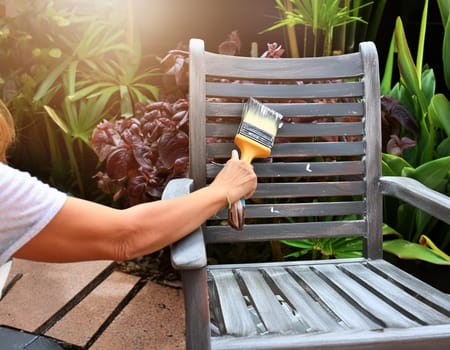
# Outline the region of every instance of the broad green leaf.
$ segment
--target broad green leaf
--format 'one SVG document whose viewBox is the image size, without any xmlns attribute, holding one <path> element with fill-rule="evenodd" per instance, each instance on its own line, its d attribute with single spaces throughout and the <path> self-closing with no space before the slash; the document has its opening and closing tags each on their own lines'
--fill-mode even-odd
<svg viewBox="0 0 450 350">
<path fill-rule="evenodd" d="M 442 257 L 432 250 L 426 247 L 419 244 L 400 239 L 395 239 L 397 240 L 392 240 L 383 242 L 383 250 L 390 253 L 395 255 L 402 259 L 411 259 L 420 260 L 435 264 L 444 265 L 450 265 L 450 262 L 447 261 Z"/>
<path fill-rule="evenodd" d="M 436 83 L 435 77 L 433 69 L 425 69 L 422 74 L 422 91 L 424 95 L 427 102 L 429 104 L 431 100 L 434 95 L 435 95 Z"/>
<path fill-rule="evenodd" d="M 444 31 L 443 45 L 442 49 L 442 53 L 443 67 L 444 77 L 446 84 L 447 87 L 450 91 L 450 16 L 448 16 Z"/>
<path fill-rule="evenodd" d="M 395 226 L 398 231 L 402 233 L 403 238 L 412 241 L 416 241 L 414 238 L 415 233 L 414 229 L 415 225 L 415 214 L 417 209 L 410 205 L 406 203 L 400 203 L 397 210 L 397 217 Z"/>
<path fill-rule="evenodd" d="M 438 157 L 442 157 L 446 156 L 450 154 L 450 136 L 449 136 L 440 143 L 436 149 L 436 152 Z"/>
<path fill-rule="evenodd" d="M 442 94 L 436 94 L 431 100 L 428 111 L 430 117 L 435 127 L 445 130 L 447 136 L 450 136 L 450 103 L 446 96 Z"/>
<path fill-rule="evenodd" d="M 397 231 L 388 225 L 387 224 L 383 224 L 382 229 L 383 238 L 388 237 L 402 238 L 402 235 Z"/>
<path fill-rule="evenodd" d="M 386 153 L 382 153 L 382 160 L 385 165 L 389 168 L 391 173 L 389 174 L 391 175 L 401 176 L 402 172 L 404 168 L 409 168 L 413 169 L 413 168 L 406 160 L 401 157 L 394 155 Z M 387 174 L 382 173 L 387 176 L 388 174 Z"/>
<path fill-rule="evenodd" d="M 442 22 L 443 25 L 445 26 L 448 22 L 450 11 L 450 2 L 447 0 L 437 0 L 438 6 L 440 11 Z"/>
<path fill-rule="evenodd" d="M 426 186 L 442 193 L 448 181 L 448 174 L 450 170 L 450 156 L 441 158 L 436 159 L 421 165 L 415 169 L 408 168 L 408 169 L 404 168 L 404 176 L 406 176 L 414 178 Z"/>
<path fill-rule="evenodd" d="M 436 246 L 436 245 L 429 237 L 425 235 L 421 235 L 419 240 L 419 244 L 420 244 L 427 247 L 431 249 L 437 254 L 443 258 L 447 261 L 450 262 L 450 256 L 448 255 Z"/>
</svg>

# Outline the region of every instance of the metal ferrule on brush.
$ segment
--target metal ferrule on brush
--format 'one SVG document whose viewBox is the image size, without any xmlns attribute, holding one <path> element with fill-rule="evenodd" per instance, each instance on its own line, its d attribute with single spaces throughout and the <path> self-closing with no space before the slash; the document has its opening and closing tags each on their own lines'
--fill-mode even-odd
<svg viewBox="0 0 450 350">
<path fill-rule="evenodd" d="M 255 126 L 255 125 L 244 122 L 241 122 L 238 131 L 239 134 L 255 141 L 268 148 L 272 148 L 274 141 L 274 136 L 271 134 Z"/>
</svg>

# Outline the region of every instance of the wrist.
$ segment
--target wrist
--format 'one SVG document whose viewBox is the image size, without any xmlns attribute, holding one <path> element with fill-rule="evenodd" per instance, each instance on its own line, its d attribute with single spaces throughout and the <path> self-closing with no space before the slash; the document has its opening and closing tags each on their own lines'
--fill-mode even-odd
<svg viewBox="0 0 450 350">
<path fill-rule="evenodd" d="M 220 199 L 221 207 L 224 208 L 229 208 L 231 207 L 233 202 L 231 197 L 228 192 L 224 187 L 211 184 L 206 188 L 213 193 L 214 193 L 214 197 L 219 197 Z"/>
<path fill-rule="evenodd" d="M 227 192 L 225 190 L 224 192 L 227 205 L 227 208 L 230 209 L 232 205 L 232 201 L 230 199 L 230 197 L 229 197 Z"/>
</svg>

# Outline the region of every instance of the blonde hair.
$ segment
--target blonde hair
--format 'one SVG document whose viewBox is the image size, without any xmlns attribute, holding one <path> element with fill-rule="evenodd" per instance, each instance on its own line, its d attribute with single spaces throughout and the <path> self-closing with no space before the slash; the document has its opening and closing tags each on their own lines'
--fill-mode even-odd
<svg viewBox="0 0 450 350">
<path fill-rule="evenodd" d="M 0 162 L 6 163 L 6 151 L 15 138 L 15 131 L 13 118 L 11 114 L 5 104 L 0 99 Z"/>
</svg>

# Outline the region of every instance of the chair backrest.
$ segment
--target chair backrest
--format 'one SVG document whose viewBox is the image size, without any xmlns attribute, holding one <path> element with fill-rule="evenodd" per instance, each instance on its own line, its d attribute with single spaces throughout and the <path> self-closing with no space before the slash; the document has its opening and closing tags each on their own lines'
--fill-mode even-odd
<svg viewBox="0 0 450 350">
<path fill-rule="evenodd" d="M 259 180 L 257 191 L 246 204 L 246 225 L 242 231 L 236 231 L 224 223 L 227 216 L 226 210 L 220 212 L 204 226 L 206 243 L 335 237 L 363 236 L 364 256 L 379 259 L 382 255 L 382 202 L 378 182 L 381 171 L 381 134 L 378 59 L 376 48 L 372 42 L 361 43 L 357 53 L 326 57 L 304 58 L 257 58 L 229 56 L 206 52 L 203 40 L 191 39 L 190 44 L 190 175 L 197 188 L 208 184 L 220 168 L 220 163 L 229 158 L 232 149 L 236 149 L 233 140 L 240 122 L 243 105 L 250 95 L 285 116 L 269 159 L 256 160 L 253 164 Z"/>
</svg>

